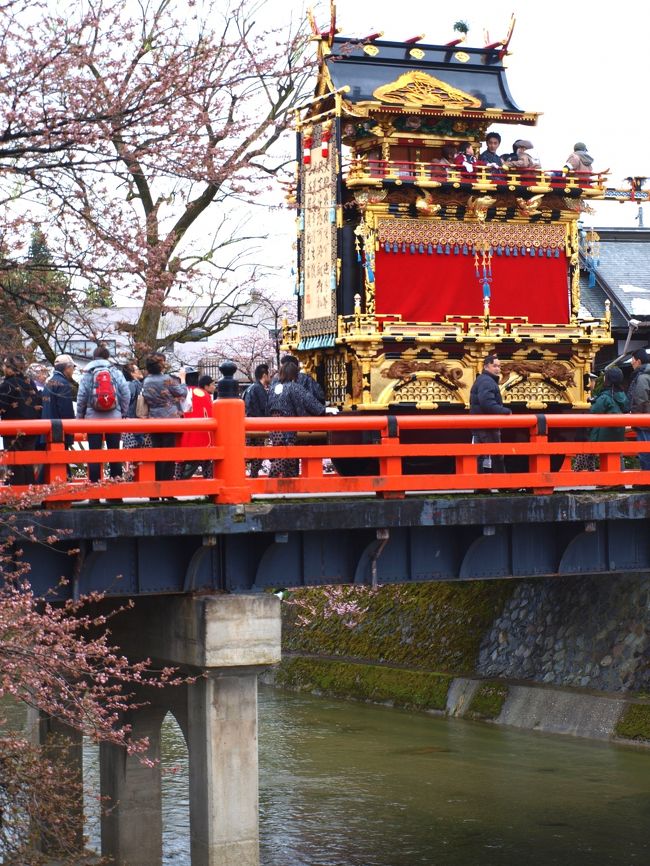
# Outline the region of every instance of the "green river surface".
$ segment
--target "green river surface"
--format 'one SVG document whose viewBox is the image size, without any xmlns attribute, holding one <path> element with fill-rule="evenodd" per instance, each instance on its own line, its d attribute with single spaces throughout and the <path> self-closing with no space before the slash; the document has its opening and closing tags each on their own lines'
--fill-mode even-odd
<svg viewBox="0 0 650 866">
<path fill-rule="evenodd" d="M 549 735 L 284 692 L 261 686 L 259 703 L 260 733 L 260 829 L 262 866 L 516 866 L 631 866 L 650 863 L 650 750 Z M 164 866 L 189 866 L 187 755 L 180 730 L 169 718 L 164 725 L 163 765 L 176 771 L 164 773 Z M 96 802 L 87 799 L 88 829 L 93 848 L 99 844 Z M 87 748 L 85 758 L 86 782 L 97 783 L 97 749 Z"/>
</svg>

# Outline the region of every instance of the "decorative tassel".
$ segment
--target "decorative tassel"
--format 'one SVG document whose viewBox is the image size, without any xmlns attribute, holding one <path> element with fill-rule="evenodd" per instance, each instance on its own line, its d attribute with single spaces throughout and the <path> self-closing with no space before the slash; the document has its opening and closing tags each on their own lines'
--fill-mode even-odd
<svg viewBox="0 0 650 866">
<path fill-rule="evenodd" d="M 394 242 L 393 245 L 393 252 L 396 253 L 398 252 L 399 248 L 397 242 Z"/>
<path fill-rule="evenodd" d="M 547 258 L 551 258 L 552 256 L 552 251 L 550 247 L 546 249 L 546 256 Z"/>
<path fill-rule="evenodd" d="M 505 253 L 506 257 L 510 257 L 512 250 L 511 252 L 511 247 L 507 246 L 505 248 Z"/>
<path fill-rule="evenodd" d="M 329 144 L 331 136 L 331 128 L 323 128 L 322 132 L 321 145 L 321 154 L 323 158 L 328 158 L 329 154 Z"/>
<path fill-rule="evenodd" d="M 303 165 L 311 165 L 311 150 L 313 142 L 313 138 L 310 134 L 310 136 L 303 136 Z"/>
<path fill-rule="evenodd" d="M 384 248 L 386 253 L 390 253 L 391 251 L 391 246 L 389 242 L 385 242 Z"/>
<path fill-rule="evenodd" d="M 407 246 L 405 242 L 403 244 L 402 242 L 402 247 L 401 249 L 402 253 L 405 253 L 407 248 Z"/>
<path fill-rule="evenodd" d="M 524 256 L 528 253 L 527 252 L 526 248 L 522 246 L 520 250 L 521 255 Z"/>
<path fill-rule="evenodd" d="M 498 256 L 501 256 L 503 252 L 503 249 L 501 245 L 498 245 L 496 249 L 496 252 Z"/>
<path fill-rule="evenodd" d="M 559 258 L 560 254 L 560 252 L 559 248 L 556 248 L 554 254 L 555 258 Z"/>
<path fill-rule="evenodd" d="M 589 288 L 594 288 L 596 284 L 596 281 L 595 270 L 590 270 L 589 274 L 588 283 Z"/>
<path fill-rule="evenodd" d="M 454 255 L 458 255 L 459 253 L 459 246 L 457 243 L 454 247 Z"/>
<path fill-rule="evenodd" d="M 427 253 L 430 255 L 434 254 L 433 253 L 433 247 L 431 243 L 430 242 L 427 246 Z"/>
<path fill-rule="evenodd" d="M 438 254 L 442 254 L 443 253 L 443 249 L 441 244 L 439 242 L 436 250 Z"/>
<path fill-rule="evenodd" d="M 484 299 L 488 298 L 489 300 L 490 296 L 490 286 L 488 281 L 484 280 L 482 285 L 483 291 L 483 295 Z"/>
<path fill-rule="evenodd" d="M 468 248 L 467 244 L 464 244 L 462 249 L 463 255 L 468 255 Z"/>
<path fill-rule="evenodd" d="M 423 243 L 420 243 L 418 247 L 418 251 L 420 254 L 424 253 L 424 247 Z"/>
<path fill-rule="evenodd" d="M 446 244 L 445 249 L 445 253 L 446 255 L 450 255 L 451 250 L 450 249 L 450 245 L 448 244 Z"/>
<path fill-rule="evenodd" d="M 331 224 L 334 224 L 336 221 L 336 210 L 335 206 L 331 206 L 330 208 L 329 215 L 329 219 Z"/>
<path fill-rule="evenodd" d="M 517 257 L 519 255 L 519 251 L 517 247 L 515 246 L 514 245 L 512 253 L 513 257 Z"/>
<path fill-rule="evenodd" d="M 410 253 L 413 254 L 415 253 L 415 244 L 413 243 L 411 243 L 409 247 Z"/>
</svg>

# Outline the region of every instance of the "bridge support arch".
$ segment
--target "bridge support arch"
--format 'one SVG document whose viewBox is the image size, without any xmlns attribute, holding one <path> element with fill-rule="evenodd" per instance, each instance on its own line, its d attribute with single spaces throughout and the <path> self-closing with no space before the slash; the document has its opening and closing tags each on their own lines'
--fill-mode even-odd
<svg viewBox="0 0 650 866">
<path fill-rule="evenodd" d="M 135 599 L 135 607 L 117 615 L 111 623 L 111 642 L 133 661 L 151 657 L 154 664 L 174 665 L 194 679 L 178 686 L 144 689 L 134 698 L 148 702 L 129 712 L 123 720 L 132 726 L 134 736 L 150 738 L 150 758 L 159 759 L 162 720 L 169 711 L 175 716 L 186 740 L 189 761 L 191 866 L 259 866 L 257 681 L 259 672 L 280 661 L 280 600 L 272 594 L 260 593 L 247 595 L 161 596 Z M 100 745 L 100 787 L 108 809 L 101 819 L 102 854 L 110 856 L 117 866 L 162 866 L 162 800 L 160 763 L 150 768 L 114 744 Z M 71 741 L 72 755 L 81 763 L 81 743 L 79 737 Z M 35 730 L 42 740 L 50 728 L 43 722 Z"/>
</svg>

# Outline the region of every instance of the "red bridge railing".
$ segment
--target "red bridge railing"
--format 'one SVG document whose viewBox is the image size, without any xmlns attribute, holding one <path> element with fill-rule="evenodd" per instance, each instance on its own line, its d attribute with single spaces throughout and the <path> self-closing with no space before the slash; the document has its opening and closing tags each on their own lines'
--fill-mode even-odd
<svg viewBox="0 0 650 866">
<path fill-rule="evenodd" d="M 593 427 L 650 427 L 650 415 L 372 416 L 355 415 L 296 418 L 245 418 L 241 399 L 216 400 L 212 419 L 23 421 L 0 421 L 0 436 L 43 436 L 42 450 L 1 450 L 0 463 L 7 477 L 15 465 L 43 466 L 43 484 L 30 488 L 7 484 L 0 486 L 0 504 L 42 503 L 50 507 L 83 500 L 184 497 L 206 497 L 215 503 L 242 503 L 271 494 L 335 494 L 365 493 L 397 498 L 408 492 L 440 491 L 524 490 L 550 492 L 558 488 L 593 486 L 604 488 L 650 484 L 650 472 L 635 468 L 637 461 L 628 461 L 630 468 L 622 469 L 622 459 L 650 452 L 650 442 L 630 440 L 598 443 L 579 440 Z M 84 442 L 88 433 L 125 432 L 137 433 L 186 431 L 212 432 L 213 445 L 203 447 L 143 448 L 86 451 Z M 156 461 L 212 463 L 213 478 L 195 477 L 184 480 L 156 480 Z M 253 460 L 278 460 L 284 458 L 300 460 L 298 477 L 249 477 L 246 466 Z M 521 458 L 519 471 L 483 474 L 477 471 L 477 457 L 487 454 Z M 118 479 L 89 482 L 87 463 L 123 463 L 123 475 Z M 504 437 L 518 440 L 486 445 L 470 444 L 470 430 L 475 429 L 502 429 Z M 342 469 L 345 461 L 367 459 L 372 474 L 344 475 L 330 469 L 329 460 Z M 275 431 L 297 431 L 299 441 L 294 445 L 268 446 L 264 437 Z M 580 454 L 599 455 L 599 469 L 577 472 L 571 459 Z M 76 437 L 73 449 L 66 449 L 63 437 L 67 434 Z M 443 468 L 431 458 L 445 458 Z"/>
</svg>

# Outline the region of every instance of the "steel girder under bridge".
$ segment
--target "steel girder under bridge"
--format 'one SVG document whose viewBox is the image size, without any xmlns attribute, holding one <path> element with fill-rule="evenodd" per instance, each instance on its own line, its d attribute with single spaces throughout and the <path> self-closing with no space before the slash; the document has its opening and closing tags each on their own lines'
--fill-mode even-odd
<svg viewBox="0 0 650 866">
<path fill-rule="evenodd" d="M 532 496 L 487 495 L 385 500 L 369 499 L 280 501 L 228 506 L 195 503 L 102 508 L 85 508 L 15 515 L 5 533 L 11 530 L 31 567 L 30 578 L 38 594 L 55 588 L 65 578 L 58 595 L 81 595 L 95 590 L 118 596 L 212 591 L 241 592 L 307 585 L 354 583 L 361 584 L 440 580 L 456 580 L 622 573 L 650 571 L 650 496 L 643 492 L 593 492 Z M 34 542 L 22 536 L 21 528 L 33 527 Z M 60 541 L 46 541 L 55 534 Z"/>
</svg>

